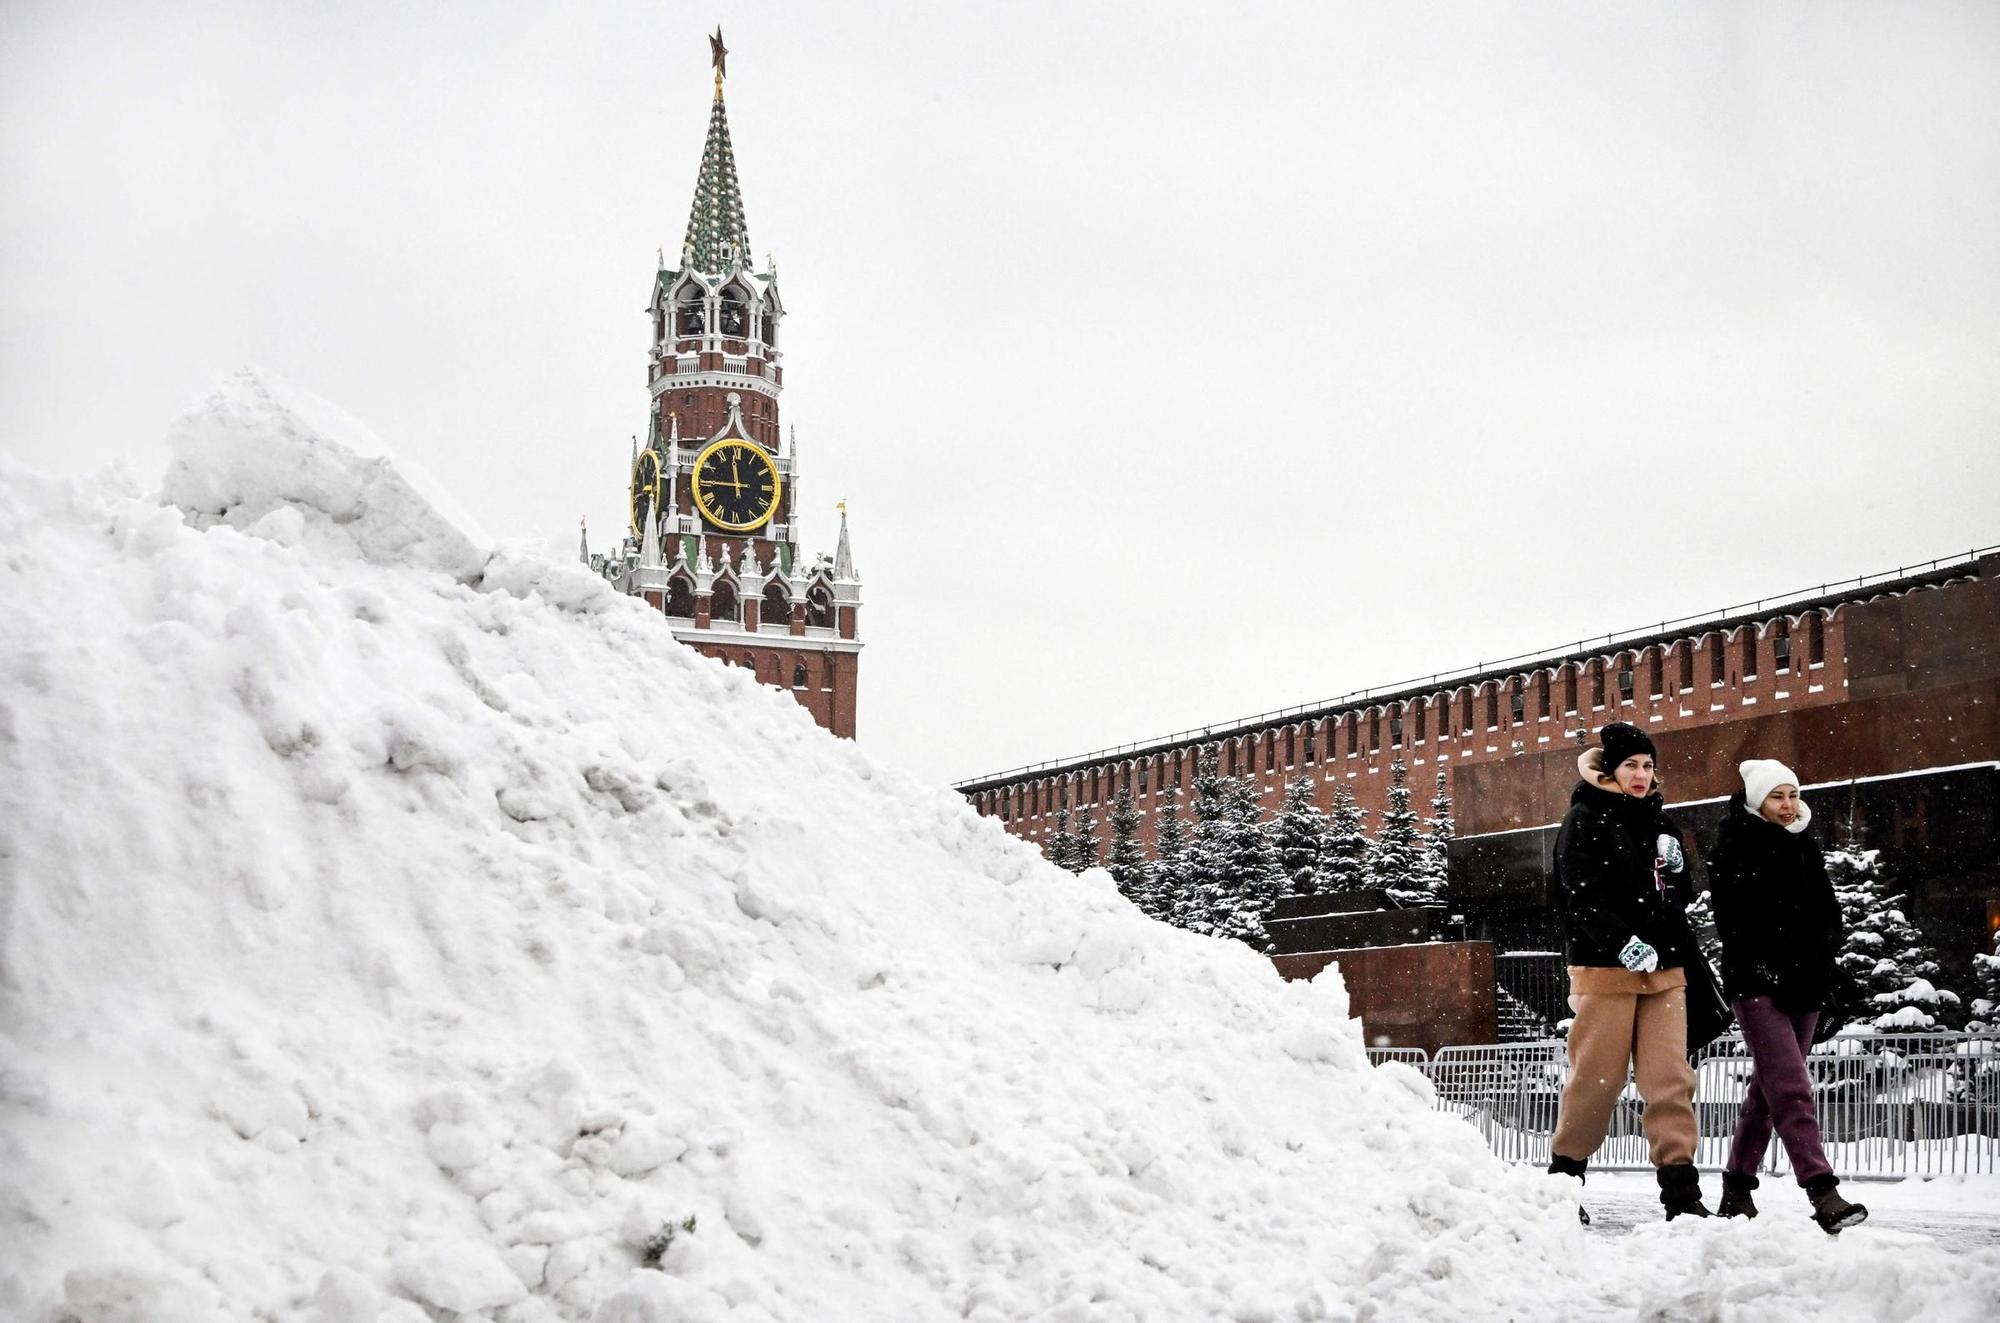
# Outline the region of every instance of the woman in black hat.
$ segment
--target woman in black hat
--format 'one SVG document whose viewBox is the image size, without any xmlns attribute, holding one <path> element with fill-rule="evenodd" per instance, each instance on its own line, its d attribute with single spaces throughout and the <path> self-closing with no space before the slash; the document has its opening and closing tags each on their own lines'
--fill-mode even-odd
<svg viewBox="0 0 2000 1323">
<path fill-rule="evenodd" d="M 1687 1059 L 1687 963 L 1700 956 L 1684 910 L 1689 900 L 1680 831 L 1664 816 L 1654 746 L 1646 733 L 1629 723 L 1611 723 L 1599 731 L 1599 744 L 1578 758 L 1580 777 L 1556 840 L 1554 878 L 1565 921 L 1572 1010 L 1568 1042 L 1571 1071 L 1560 1105 L 1549 1171 L 1582 1178 L 1607 1129 L 1630 1068 L 1644 1104 L 1642 1119 L 1668 1220 L 1683 1215 L 1707 1217 L 1693 1160 L 1698 1133 L 1693 1108 L 1695 1075 Z"/>
</svg>

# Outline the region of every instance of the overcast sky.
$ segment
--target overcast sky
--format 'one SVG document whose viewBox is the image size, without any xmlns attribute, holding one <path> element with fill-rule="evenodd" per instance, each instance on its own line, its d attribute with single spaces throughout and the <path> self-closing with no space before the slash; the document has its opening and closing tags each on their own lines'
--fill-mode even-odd
<svg viewBox="0 0 2000 1323">
<path fill-rule="evenodd" d="M 680 246 L 711 97 L 705 32 L 721 21 L 731 51 L 728 102 L 752 245 L 777 257 L 788 311 L 784 416 L 800 440 L 807 549 L 832 549 L 835 500 L 847 499 L 864 587 L 861 741 L 922 775 L 952 781 L 2000 542 L 2000 4 L 1795 4 L 659 4 L 86 3 L 12 0 L 1 9 L 0 446 L 46 469 L 92 471 L 118 460 L 156 482 L 164 427 L 240 363 L 259 363 L 332 400 L 447 482 L 493 534 L 543 536 L 567 553 L 585 515 L 601 548 L 622 525 L 629 437 L 645 428 L 646 305 L 657 249 Z"/>
</svg>

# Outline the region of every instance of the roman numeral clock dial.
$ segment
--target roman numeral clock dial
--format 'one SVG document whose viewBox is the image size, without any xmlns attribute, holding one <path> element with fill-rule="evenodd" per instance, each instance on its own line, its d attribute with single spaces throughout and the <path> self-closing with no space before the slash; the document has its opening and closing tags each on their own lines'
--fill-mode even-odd
<svg viewBox="0 0 2000 1323">
<path fill-rule="evenodd" d="M 692 486 L 695 503 L 707 522 L 730 532 L 749 532 L 764 526 L 776 513 L 781 493 L 781 480 L 769 456 L 758 445 L 742 440 L 731 439 L 714 442 L 701 452 L 694 464 Z"/>
</svg>

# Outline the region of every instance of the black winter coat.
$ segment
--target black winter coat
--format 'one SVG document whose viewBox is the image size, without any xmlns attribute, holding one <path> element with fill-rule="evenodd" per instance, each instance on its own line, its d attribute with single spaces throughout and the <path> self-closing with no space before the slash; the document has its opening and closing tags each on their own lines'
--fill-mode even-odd
<svg viewBox="0 0 2000 1323">
<path fill-rule="evenodd" d="M 1559 829 L 1555 847 L 1554 880 L 1565 923 L 1567 963 L 1578 966 L 1621 967 L 1619 952 L 1634 935 L 1658 950 L 1660 969 L 1684 968 L 1698 948 L 1684 911 L 1691 898 L 1685 873 L 1654 872 L 1658 837 L 1663 833 L 1681 841 L 1681 833 L 1663 814 L 1663 799 L 1657 792 L 1641 800 L 1580 781 L 1572 794 L 1571 806 Z"/>
<path fill-rule="evenodd" d="M 1836 960 L 1843 938 L 1840 908 L 1827 874 L 1821 849 L 1809 831 L 1792 832 L 1748 809 L 1743 791 L 1735 793 L 1708 858 L 1711 904 L 1722 947 L 1722 975 L 1727 996 L 1733 1001 L 1768 995 L 1779 1009 L 1794 1015 L 1827 1008 L 1838 984 Z"/>
</svg>

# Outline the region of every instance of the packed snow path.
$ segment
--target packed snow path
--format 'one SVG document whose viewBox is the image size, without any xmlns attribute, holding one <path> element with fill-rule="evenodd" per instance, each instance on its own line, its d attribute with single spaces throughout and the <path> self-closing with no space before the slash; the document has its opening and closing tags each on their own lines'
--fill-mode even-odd
<svg viewBox="0 0 2000 1323">
<path fill-rule="evenodd" d="M 1828 1239 L 1806 1225 L 1648 1225 L 1614 1237 L 1580 1229 L 1561 1182 L 1501 1165 L 1408 1068 L 1369 1068 L 1336 972 L 1288 986 L 1253 952 L 1145 921 L 1097 873 L 1074 879 L 939 788 L 917 784 L 818 730 L 788 696 L 676 646 L 661 618 L 570 565 L 489 543 L 349 419 L 281 384 L 246 374 L 178 426 L 163 492 L 0 469 L 0 1319 L 79 1323 L 784 1320 L 1186 1320 L 1610 1318 L 1988 1319 L 2000 1301 L 2000 1250 L 1952 1255 L 1922 1237 Z"/>
</svg>

